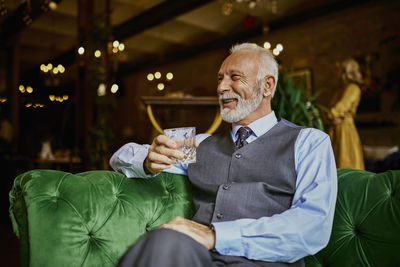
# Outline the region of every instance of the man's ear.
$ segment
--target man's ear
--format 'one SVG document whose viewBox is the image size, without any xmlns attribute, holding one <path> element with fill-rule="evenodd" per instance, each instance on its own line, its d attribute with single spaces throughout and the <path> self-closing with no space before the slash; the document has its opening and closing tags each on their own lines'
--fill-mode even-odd
<svg viewBox="0 0 400 267">
<path fill-rule="evenodd" d="M 264 77 L 264 83 L 263 94 L 264 96 L 268 96 L 272 94 L 273 89 L 275 86 L 275 78 L 273 76 L 269 75 L 268 75 Z"/>
<path fill-rule="evenodd" d="M 263 94 L 265 97 L 270 95 L 272 93 L 270 91 L 266 90 L 264 90 Z"/>
</svg>

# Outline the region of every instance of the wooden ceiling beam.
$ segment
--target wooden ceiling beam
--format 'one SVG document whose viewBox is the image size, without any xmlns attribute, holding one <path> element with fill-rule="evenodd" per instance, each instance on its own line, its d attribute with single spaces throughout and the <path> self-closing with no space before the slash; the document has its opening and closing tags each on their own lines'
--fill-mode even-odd
<svg viewBox="0 0 400 267">
<path fill-rule="evenodd" d="M 227 49 L 234 44 L 248 40 L 262 34 L 264 25 L 259 25 L 253 28 L 216 39 L 210 42 L 193 46 L 177 51 L 173 53 L 165 54 L 162 58 L 154 57 L 144 61 L 133 64 L 125 63 L 127 64 L 121 64 L 119 68 L 119 75 L 124 76 L 145 69 L 155 67 L 160 65 L 174 62 L 189 58 L 214 49 L 225 48 Z M 304 11 L 271 21 L 268 25 L 270 32 L 296 25 L 312 19 L 320 17 L 362 4 L 374 0 L 354 0 L 350 1 L 346 0 L 330 3 L 313 9 Z"/>
<path fill-rule="evenodd" d="M 30 23 L 46 12 L 49 9 L 44 8 L 43 0 L 31 0 L 29 8 L 27 2 L 22 3 L 13 13 L 4 20 L 0 27 L 0 46 L 5 47 L 11 39 L 12 41 L 14 35 L 22 31 L 26 26 L 27 28 L 27 23 L 23 19 L 25 15 L 29 15 Z M 54 0 L 55 2 L 59 3 L 63 0 Z"/>
<path fill-rule="evenodd" d="M 113 37 L 121 41 L 134 35 L 172 19 L 180 15 L 206 4 L 212 0 L 169 0 L 156 5 L 156 6 L 145 11 L 123 23 L 112 28 Z M 49 62 L 57 62 L 62 64 L 65 66 L 72 64 L 75 60 L 76 48 L 74 47 L 69 50 L 54 58 L 49 60 Z M 35 67 L 33 70 L 22 75 L 27 76 L 34 75 Z"/>
<path fill-rule="evenodd" d="M 115 39 L 119 40 L 123 40 L 129 37 L 139 33 L 152 27 L 156 26 L 174 18 L 182 14 L 186 13 L 203 5 L 204 5 L 212 0 L 168 0 L 158 5 L 143 12 L 129 20 L 121 24 L 114 27 L 112 31 Z"/>
</svg>

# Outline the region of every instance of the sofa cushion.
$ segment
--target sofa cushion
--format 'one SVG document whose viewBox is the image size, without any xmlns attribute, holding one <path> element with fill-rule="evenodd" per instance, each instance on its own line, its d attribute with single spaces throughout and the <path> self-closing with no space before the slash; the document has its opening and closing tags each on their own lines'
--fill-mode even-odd
<svg viewBox="0 0 400 267">
<path fill-rule="evenodd" d="M 345 169 L 338 169 L 338 193 L 332 234 L 328 246 L 317 254 L 306 258 L 306 266 L 313 266 L 400 266 L 400 171 L 390 171 L 377 174 L 361 170 Z"/>
<path fill-rule="evenodd" d="M 92 171 L 73 175 L 59 171 L 43 170 L 34 170 L 18 176 L 10 193 L 10 214 L 21 243 L 21 266 L 114 266 L 129 246 L 135 242 L 144 233 L 177 216 L 189 218 L 193 215 L 192 197 L 190 185 L 186 176 L 163 173 L 153 179 L 127 179 L 123 174 L 107 171 Z M 317 254 L 305 258 L 306 266 L 400 266 L 400 171 L 391 171 L 377 174 L 359 170 L 338 169 L 338 192 L 333 229 L 328 246 Z"/>
<path fill-rule="evenodd" d="M 119 259 L 130 245 L 148 231 L 177 216 L 190 218 L 193 212 L 191 191 L 187 178 L 183 176 L 164 173 L 152 179 L 128 179 L 123 175 L 115 172 L 105 171 L 93 171 L 76 174 L 50 170 L 34 170 L 21 175 L 16 178 L 13 189 L 10 193 L 10 212 L 14 225 L 14 229 L 21 241 L 22 266 L 115 266 Z"/>
</svg>

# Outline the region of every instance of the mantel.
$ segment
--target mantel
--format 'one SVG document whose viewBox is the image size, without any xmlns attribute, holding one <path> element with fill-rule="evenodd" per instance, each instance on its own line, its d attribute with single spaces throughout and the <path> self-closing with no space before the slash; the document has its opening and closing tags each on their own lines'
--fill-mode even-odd
<svg viewBox="0 0 400 267">
<path fill-rule="evenodd" d="M 153 96 L 145 96 L 141 98 L 145 105 L 160 106 L 174 106 L 178 105 L 183 106 L 218 106 L 218 101 L 217 97 L 213 96 L 201 96 L 195 97 L 191 96 L 179 97 L 173 97 Z"/>
</svg>

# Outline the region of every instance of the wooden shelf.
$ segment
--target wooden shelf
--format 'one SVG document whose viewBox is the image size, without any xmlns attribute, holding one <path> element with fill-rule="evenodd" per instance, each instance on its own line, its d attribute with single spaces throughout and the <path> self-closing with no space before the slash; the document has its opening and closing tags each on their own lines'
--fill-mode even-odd
<svg viewBox="0 0 400 267">
<path fill-rule="evenodd" d="M 160 106 L 175 106 L 179 105 L 180 106 L 210 106 L 214 107 L 219 105 L 217 97 L 210 96 L 192 97 L 172 97 L 152 96 L 145 96 L 141 98 L 145 105 Z"/>
</svg>

